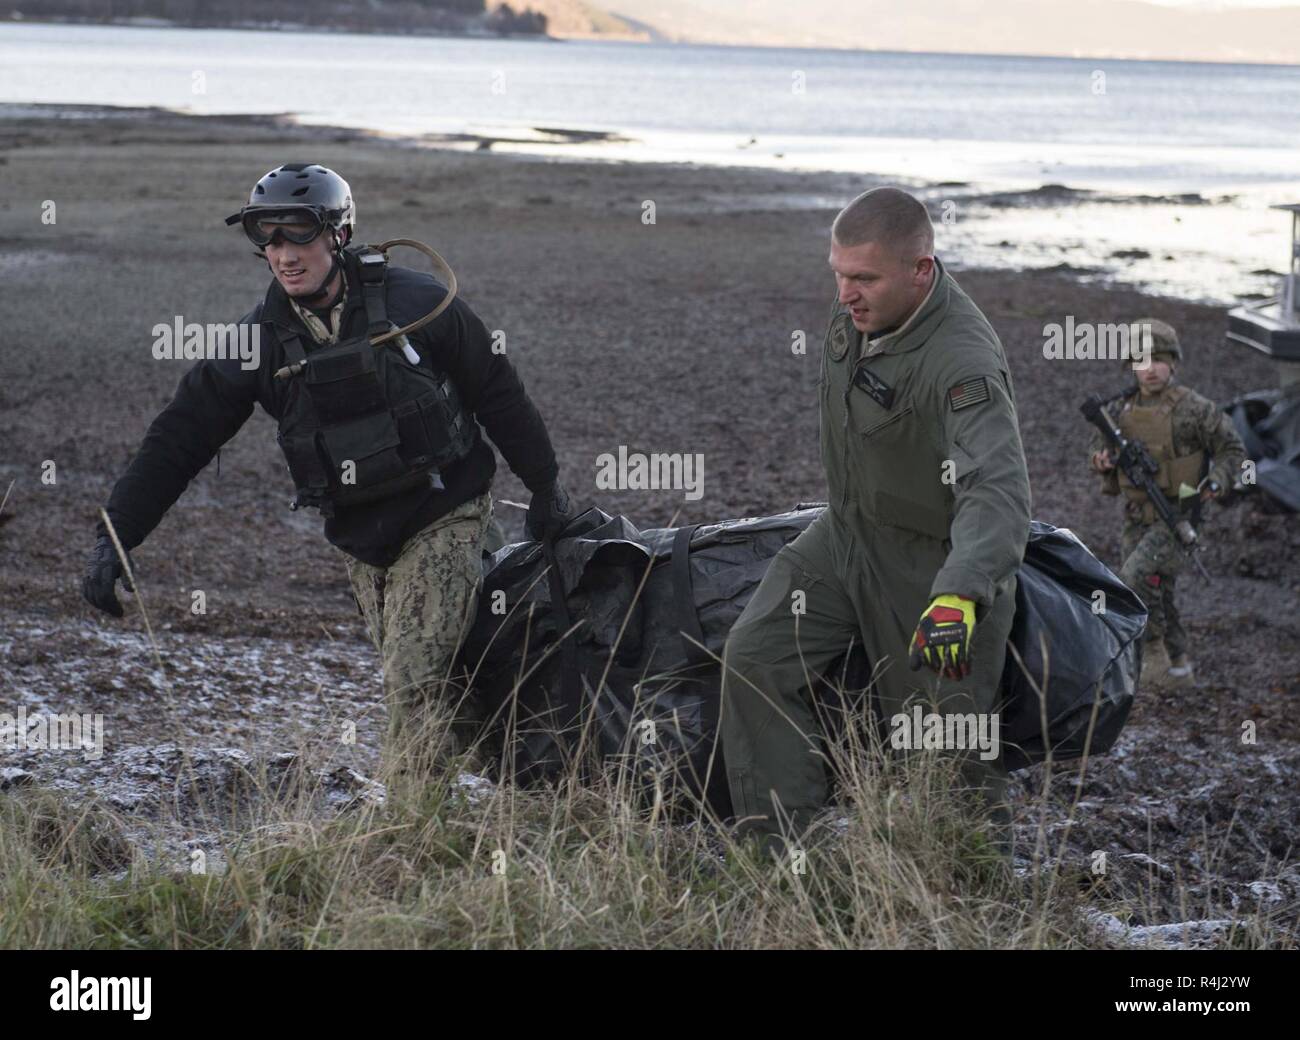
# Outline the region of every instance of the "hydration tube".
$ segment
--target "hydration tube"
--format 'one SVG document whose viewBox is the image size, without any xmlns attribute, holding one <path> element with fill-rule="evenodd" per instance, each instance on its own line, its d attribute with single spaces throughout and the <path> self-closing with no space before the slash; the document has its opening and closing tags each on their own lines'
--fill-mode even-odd
<svg viewBox="0 0 1300 1040">
<path fill-rule="evenodd" d="M 402 343 L 407 351 L 412 350 L 405 340 L 407 335 L 434 320 L 453 302 L 458 290 L 457 278 L 450 266 L 439 254 L 427 245 L 412 239 L 399 238 L 390 240 L 372 247 L 387 256 L 388 250 L 395 246 L 406 246 L 421 252 L 429 258 L 437 270 L 446 277 L 447 293 L 435 308 L 407 325 L 393 328 L 370 339 L 371 345 L 377 348 L 394 339 Z M 274 378 L 278 380 L 286 379 L 298 374 L 310 360 L 285 366 L 275 372 Z"/>
</svg>

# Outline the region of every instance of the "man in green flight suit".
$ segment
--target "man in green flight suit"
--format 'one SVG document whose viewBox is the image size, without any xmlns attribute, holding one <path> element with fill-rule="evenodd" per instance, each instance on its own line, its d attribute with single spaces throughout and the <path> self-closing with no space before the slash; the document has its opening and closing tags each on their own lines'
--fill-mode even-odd
<svg viewBox="0 0 1300 1040">
<path fill-rule="evenodd" d="M 924 205 L 902 190 L 879 187 L 852 200 L 833 224 L 829 261 L 838 288 L 822 353 L 820 383 L 821 454 L 828 482 L 829 506 L 810 527 L 777 555 L 729 636 L 724 652 L 721 730 L 738 835 L 757 834 L 771 852 L 781 849 L 783 833 L 795 842 L 828 797 L 828 781 L 806 677 L 820 673 L 859 639 L 875 669 L 874 690 L 885 721 L 917 705 L 940 716 L 996 713 L 1016 583 L 1028 535 L 1030 490 L 1008 365 L 1000 341 L 985 317 L 933 254 L 933 229 Z M 1006 774 L 1000 750 L 995 758 L 957 751 L 964 784 L 991 813 L 998 849 L 1010 856 L 1010 811 L 1005 802 Z"/>
</svg>

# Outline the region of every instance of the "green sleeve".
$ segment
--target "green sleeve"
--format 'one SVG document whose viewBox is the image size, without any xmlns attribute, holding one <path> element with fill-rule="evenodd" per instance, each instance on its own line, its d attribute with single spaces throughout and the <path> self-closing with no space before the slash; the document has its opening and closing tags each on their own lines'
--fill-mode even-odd
<svg viewBox="0 0 1300 1040">
<path fill-rule="evenodd" d="M 950 530 L 950 552 L 932 584 L 931 595 L 953 594 L 966 596 L 986 605 L 993 603 L 997 586 L 1019 569 L 1027 540 L 1030 515 L 1030 488 L 1016 411 L 1010 388 L 1000 369 L 990 359 L 953 367 L 935 385 L 940 426 L 940 450 L 945 461 L 953 463 L 954 516 Z M 956 400 L 967 402 L 955 407 L 953 390 L 959 390 Z"/>
<path fill-rule="evenodd" d="M 1202 425 L 1205 448 L 1213 460 L 1208 475 L 1224 489 L 1229 489 L 1240 474 L 1245 455 L 1245 448 L 1229 416 L 1221 410 L 1211 401 L 1205 400 L 1206 410 Z"/>
</svg>

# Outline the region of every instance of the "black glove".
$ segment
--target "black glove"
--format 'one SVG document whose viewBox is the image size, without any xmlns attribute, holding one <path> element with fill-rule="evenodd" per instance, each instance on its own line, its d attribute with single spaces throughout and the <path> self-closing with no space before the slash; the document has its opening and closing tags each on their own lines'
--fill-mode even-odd
<svg viewBox="0 0 1300 1040">
<path fill-rule="evenodd" d="M 115 593 L 115 584 L 119 577 L 128 591 L 136 592 L 126 576 L 120 559 L 110 537 L 106 535 L 98 539 L 89 559 L 83 580 L 83 596 L 91 604 L 115 617 L 123 617 L 124 610 Z"/>
<path fill-rule="evenodd" d="M 531 539 L 541 541 L 546 537 L 555 535 L 562 531 L 575 514 L 571 506 L 568 494 L 558 481 L 544 491 L 534 494 L 531 500 L 525 524 L 526 532 Z"/>
</svg>

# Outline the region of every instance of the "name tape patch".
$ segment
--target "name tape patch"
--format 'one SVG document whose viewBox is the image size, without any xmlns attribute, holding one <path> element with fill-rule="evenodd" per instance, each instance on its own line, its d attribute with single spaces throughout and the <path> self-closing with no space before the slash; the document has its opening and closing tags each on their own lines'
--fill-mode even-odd
<svg viewBox="0 0 1300 1040">
<path fill-rule="evenodd" d="M 864 366 L 859 366 L 853 377 L 853 383 L 860 389 L 864 391 L 885 409 L 891 409 L 895 396 L 895 390 Z"/>
<path fill-rule="evenodd" d="M 952 387 L 948 392 L 948 399 L 952 410 L 957 411 L 990 400 L 990 393 L 986 376 L 979 376 L 962 382 Z"/>
</svg>

